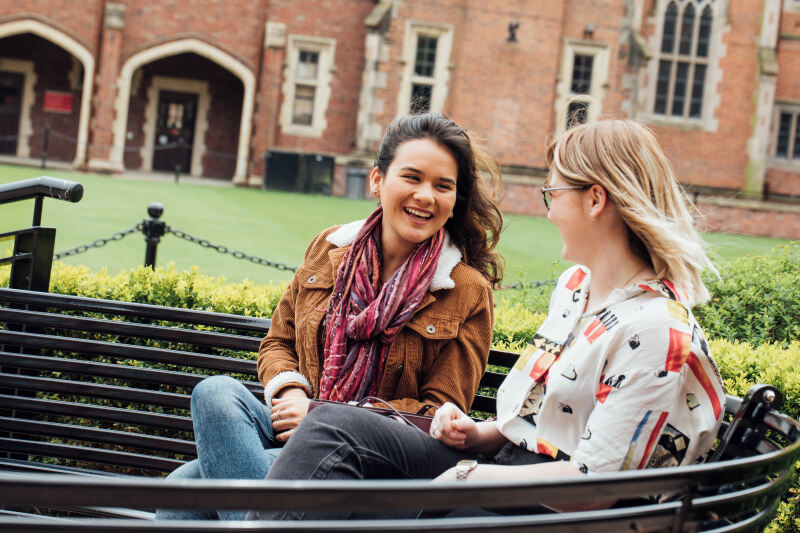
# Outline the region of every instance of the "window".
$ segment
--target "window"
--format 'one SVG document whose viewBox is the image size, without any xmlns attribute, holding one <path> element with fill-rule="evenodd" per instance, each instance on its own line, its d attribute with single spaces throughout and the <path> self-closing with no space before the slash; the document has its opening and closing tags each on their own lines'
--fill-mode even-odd
<svg viewBox="0 0 800 533">
<path fill-rule="evenodd" d="M 800 163 L 800 107 L 778 107 L 776 114 L 777 123 L 774 153 L 775 158 Z"/>
<path fill-rule="evenodd" d="M 594 58 L 592 55 L 575 54 L 573 59 L 572 78 L 570 85 L 570 93 L 573 95 L 589 94 L 591 89 L 592 70 Z M 573 101 L 568 106 L 566 127 L 568 128 L 574 125 L 586 123 L 588 119 L 588 109 L 589 105 L 585 102 Z"/>
<path fill-rule="evenodd" d="M 300 50 L 295 76 L 296 80 L 295 95 L 292 118 L 292 124 L 308 125 L 312 125 L 313 121 L 314 97 L 317 83 L 319 56 L 319 52 Z"/>
<path fill-rule="evenodd" d="M 403 80 L 398 96 L 398 114 L 434 111 L 441 111 L 446 97 L 449 74 L 449 58 L 452 45 L 452 27 L 448 25 L 434 25 L 409 21 L 406 26 L 403 54 L 405 65 Z"/>
<path fill-rule="evenodd" d="M 655 87 L 655 95 L 653 109 L 654 114 L 682 118 L 701 118 L 703 113 L 704 97 L 708 72 L 712 29 L 714 0 L 672 0 L 667 3 L 664 13 Z"/>
<path fill-rule="evenodd" d="M 331 71 L 333 67 L 333 60 L 335 40 L 312 37 L 290 36 L 288 40 L 287 53 L 287 61 L 283 86 L 284 100 L 281 112 L 281 125 L 283 133 L 312 137 L 320 137 L 326 128 L 325 113 L 330 96 Z"/>
<path fill-rule="evenodd" d="M 435 81 L 434 75 L 436 59 L 437 37 L 422 35 L 418 35 L 412 81 L 411 98 L 409 103 L 411 112 L 426 112 L 430 111 L 433 88 Z"/>
<path fill-rule="evenodd" d="M 565 40 L 555 108 L 560 130 L 596 119 L 600 114 L 608 77 L 609 53 L 606 45 L 595 41 L 569 40 Z M 572 100 L 575 96 L 584 96 L 588 98 Z"/>
</svg>

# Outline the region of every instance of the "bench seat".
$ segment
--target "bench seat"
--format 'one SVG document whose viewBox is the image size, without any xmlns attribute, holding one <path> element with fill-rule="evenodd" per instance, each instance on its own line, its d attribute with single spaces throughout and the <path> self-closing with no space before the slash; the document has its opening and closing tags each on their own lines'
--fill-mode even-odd
<svg viewBox="0 0 800 533">
<path fill-rule="evenodd" d="M 755 386 L 744 399 L 728 397 L 726 405 L 728 420 L 720 431 L 720 446 L 711 463 L 685 467 L 634 471 L 551 480 L 546 483 L 508 482 L 433 485 L 425 481 L 313 482 L 231 481 L 165 481 L 159 478 L 195 456 L 189 405 L 192 387 L 206 376 L 223 373 L 235 376 L 260 398 L 263 389 L 257 380 L 255 358 L 261 338 L 269 330 L 269 319 L 0 288 L 0 527 L 29 531 L 228 531 L 240 527 L 300 531 L 431 531 L 526 530 L 558 531 L 757 530 L 767 524 L 792 476 L 792 468 L 800 450 L 800 425 L 780 412 L 780 392 L 767 385 Z M 598 494 L 619 499 L 674 493 L 681 496 L 670 501 L 586 512 L 476 518 L 431 518 L 412 520 L 283 523 L 151 522 L 154 508 L 233 509 L 275 508 L 280 509 L 453 509 L 465 505 L 492 508 L 596 499 Z M 517 354 L 492 350 L 489 361 L 495 370 L 485 372 L 472 414 L 494 414 L 496 389 Z"/>
</svg>

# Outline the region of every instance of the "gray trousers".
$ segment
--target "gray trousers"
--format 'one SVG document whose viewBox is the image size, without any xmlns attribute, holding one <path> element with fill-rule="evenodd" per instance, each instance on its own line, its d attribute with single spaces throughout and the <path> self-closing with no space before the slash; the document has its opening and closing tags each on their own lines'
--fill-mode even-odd
<svg viewBox="0 0 800 533">
<path fill-rule="evenodd" d="M 475 455 L 453 449 L 417 429 L 380 415 L 348 405 L 325 404 L 312 410 L 298 428 L 271 467 L 266 479 L 304 480 L 309 479 L 347 480 L 370 479 L 432 479 L 455 465 L 460 459 L 478 459 Z M 287 510 L 275 511 L 253 511 L 248 515 L 248 519 L 276 520 L 410 517 L 418 516 L 419 511 L 393 512 L 388 510 L 365 514 L 347 510 L 302 512 Z M 510 464 L 529 464 L 551 460 L 511 444 L 502 449 L 495 458 L 481 461 L 485 463 Z"/>
</svg>

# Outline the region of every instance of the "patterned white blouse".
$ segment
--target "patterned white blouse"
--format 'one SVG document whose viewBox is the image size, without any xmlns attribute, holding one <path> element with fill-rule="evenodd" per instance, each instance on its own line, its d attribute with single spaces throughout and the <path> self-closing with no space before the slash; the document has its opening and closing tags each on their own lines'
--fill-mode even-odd
<svg viewBox="0 0 800 533">
<path fill-rule="evenodd" d="M 720 376 L 702 331 L 676 288 L 667 280 L 648 282 L 613 291 L 600 308 L 584 312 L 590 279 L 589 268 L 576 265 L 562 274 L 551 297 L 549 315 L 498 390 L 498 428 L 508 439 L 525 448 L 561 460 L 569 460 L 584 473 L 671 466 L 702 461 L 712 446 L 724 412 L 725 397 Z"/>
</svg>

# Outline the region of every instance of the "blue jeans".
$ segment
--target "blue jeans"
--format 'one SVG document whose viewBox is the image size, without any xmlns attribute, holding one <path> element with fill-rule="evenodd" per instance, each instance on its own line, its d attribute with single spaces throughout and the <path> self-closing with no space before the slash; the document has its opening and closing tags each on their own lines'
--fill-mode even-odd
<svg viewBox="0 0 800 533">
<path fill-rule="evenodd" d="M 169 474 L 168 479 L 264 479 L 282 446 L 275 440 L 270 418 L 270 413 L 266 406 L 238 381 L 228 376 L 212 376 L 199 383 L 192 392 L 191 408 L 198 459 L 188 462 Z M 167 510 L 159 509 L 156 513 L 156 520 L 177 520 L 206 519 L 243 520 L 247 510 L 200 511 L 194 510 Z"/>
</svg>

